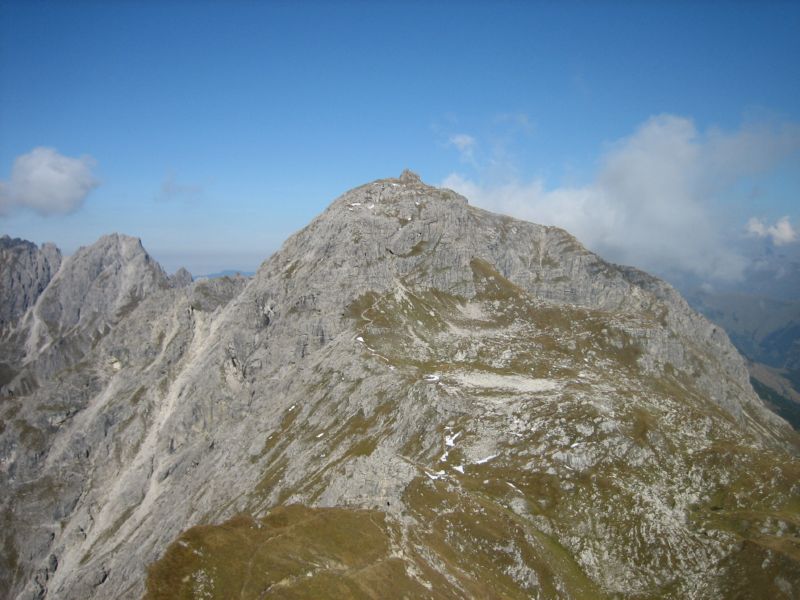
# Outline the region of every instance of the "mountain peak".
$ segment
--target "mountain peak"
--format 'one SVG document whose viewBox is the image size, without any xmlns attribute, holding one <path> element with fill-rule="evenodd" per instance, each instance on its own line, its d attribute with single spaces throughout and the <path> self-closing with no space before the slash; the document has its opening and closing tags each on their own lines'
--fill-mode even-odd
<svg viewBox="0 0 800 600">
<path fill-rule="evenodd" d="M 420 176 L 416 173 L 408 169 L 404 169 L 399 178 L 399 181 L 403 183 L 422 183 Z"/>
<path fill-rule="evenodd" d="M 190 285 L 193 281 L 193 276 L 185 267 L 181 267 L 169 278 L 172 285 L 176 287 L 184 287 Z"/>
<path fill-rule="evenodd" d="M 123 261 L 128 261 L 139 255 L 146 255 L 148 260 L 150 260 L 149 254 L 146 251 L 139 237 L 114 232 L 110 234 L 106 234 L 102 236 L 93 244 L 89 246 L 80 248 L 78 252 L 91 252 L 99 256 L 118 257 Z"/>
<path fill-rule="evenodd" d="M 748 383 L 746 368 L 723 333 L 691 310 L 672 289 L 644 273 L 608 264 L 565 232 L 477 209 L 453 191 L 427 186 L 410 172 L 349 190 L 269 258 L 252 280 L 222 278 L 173 287 L 132 237 L 110 236 L 68 258 L 32 311 L 55 349 L 35 375 L 38 387 L 0 404 L 0 448 L 15 449 L 0 462 L 0 485 L 8 506 L 0 543 L 20 558 L 12 570 L 0 558 L 0 585 L 17 597 L 116 598 L 145 598 L 196 596 L 199 583 L 219 597 L 258 597 L 273 586 L 313 598 L 310 590 L 361 589 L 370 597 L 731 597 L 759 595 L 779 598 L 782 582 L 800 588 L 796 554 L 787 545 L 799 532 L 795 503 L 800 464 L 791 454 L 792 430 L 759 403 Z M 246 561 L 253 576 L 243 585 L 240 575 Z M 81 360 L 58 361 L 77 347 Z"/>
<path fill-rule="evenodd" d="M 115 233 L 102 236 L 92 245 L 82 247 L 63 261 L 60 268 L 39 296 L 31 312 L 25 316 L 30 321 L 30 331 L 26 346 L 28 360 L 52 348 L 65 336 L 72 339 L 71 352 L 66 353 L 59 351 L 46 360 L 39 360 L 39 368 L 49 372 L 57 368 L 62 368 L 81 355 L 86 347 L 106 333 L 121 316 L 127 314 L 147 295 L 170 286 L 169 279 L 161 267 L 144 249 L 139 238 Z"/>
</svg>

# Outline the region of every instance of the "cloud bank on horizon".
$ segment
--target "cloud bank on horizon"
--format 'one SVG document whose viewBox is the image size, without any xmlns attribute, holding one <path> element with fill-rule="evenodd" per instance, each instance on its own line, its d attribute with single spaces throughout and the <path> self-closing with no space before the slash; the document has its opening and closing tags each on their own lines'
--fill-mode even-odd
<svg viewBox="0 0 800 600">
<path fill-rule="evenodd" d="M 735 245 L 735 238 L 745 232 L 751 236 L 770 239 L 776 246 L 797 241 L 797 234 L 787 216 L 770 226 L 754 216 L 740 232 L 727 231 L 723 214 L 725 193 L 747 178 L 771 171 L 800 148 L 800 124 L 784 123 L 774 126 L 745 126 L 732 133 L 716 129 L 700 132 L 689 118 L 667 114 L 649 118 L 631 135 L 612 145 L 603 155 L 595 178 L 587 185 L 549 188 L 541 178 L 524 181 L 517 179 L 484 181 L 479 169 L 475 178 L 452 172 L 441 184 L 460 193 L 476 205 L 528 220 L 561 227 L 573 234 L 591 249 L 611 260 L 634 265 L 663 274 L 689 274 L 706 279 L 734 281 L 740 278 L 749 261 Z M 470 152 L 477 146 L 478 141 L 472 138 Z"/>
<path fill-rule="evenodd" d="M 19 209 L 30 209 L 43 216 L 72 213 L 79 209 L 90 192 L 98 186 L 99 182 L 92 173 L 95 163 L 94 159 L 89 156 L 74 158 L 63 155 L 53 148 L 40 146 L 16 158 L 8 182 L 0 181 L 0 215 L 5 215 Z"/>
<path fill-rule="evenodd" d="M 798 236 L 797 232 L 791 224 L 788 216 L 784 216 L 776 221 L 772 226 L 765 224 L 763 220 L 754 217 L 749 220 L 746 227 L 747 232 L 751 237 L 762 238 L 768 238 L 777 246 L 788 244 L 798 240 Z"/>
</svg>

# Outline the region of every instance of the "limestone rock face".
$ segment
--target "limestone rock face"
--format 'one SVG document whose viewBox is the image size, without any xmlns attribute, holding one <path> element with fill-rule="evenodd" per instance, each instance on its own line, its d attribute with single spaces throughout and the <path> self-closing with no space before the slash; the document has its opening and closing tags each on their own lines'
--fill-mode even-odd
<svg viewBox="0 0 800 600">
<path fill-rule="evenodd" d="M 62 259 L 61 253 L 53 244 L 45 243 L 40 248 L 30 242 L 3 235 L 0 239 L 0 397 L 5 386 L 15 379 L 18 372 L 16 368 L 24 355 L 25 331 L 20 331 L 19 321 L 34 304 L 59 269 Z"/>
<path fill-rule="evenodd" d="M 31 389 L 38 381 L 47 380 L 60 371 L 80 361 L 89 348 L 110 331 L 113 326 L 135 308 L 141 300 L 155 291 L 169 287 L 169 280 L 160 266 L 147 254 L 138 238 L 114 234 L 104 236 L 91 246 L 78 249 L 74 254 L 66 259 L 24 318 L 25 349 L 22 374 L 9 385 L 9 393 L 17 394 Z"/>
<path fill-rule="evenodd" d="M 193 280 L 191 273 L 187 270 L 181 266 L 169 279 L 171 284 L 175 287 L 183 287 L 187 286 L 191 284 Z"/>
<path fill-rule="evenodd" d="M 65 336 L 74 328 L 87 329 L 93 327 L 99 328 L 130 310 L 149 293 L 167 285 L 167 277 L 161 268 L 145 251 L 138 238 L 114 234 L 101 237 L 93 246 L 81 248 L 64 262 L 63 269 L 50 283 L 39 299 L 33 312 L 34 318 L 44 325 L 35 331 L 37 339 L 33 342 L 37 350 L 47 343 Z"/>
<path fill-rule="evenodd" d="M 36 300 L 58 270 L 62 259 L 60 251 L 52 244 L 46 243 L 40 248 L 30 242 L 4 235 L 0 239 L 0 312 L 0 331 L 6 328 L 23 314 Z"/>
<path fill-rule="evenodd" d="M 27 353 L 0 409 L 0 513 L 3 519 L 0 585 L 13 598 L 253 597 L 285 588 L 299 597 L 314 597 L 313 589 L 340 589 L 373 597 L 512 597 L 579 598 L 623 597 L 710 598 L 765 593 L 773 597 L 800 592 L 798 553 L 800 470 L 795 432 L 763 406 L 751 389 L 744 364 L 722 331 L 692 311 L 673 288 L 643 272 L 606 263 L 565 232 L 476 209 L 455 192 L 428 186 L 406 171 L 400 178 L 375 181 L 344 194 L 265 262 L 253 278 L 225 278 L 174 285 L 131 237 L 111 236 L 69 259 L 20 321 Z M 246 558 L 251 575 L 243 579 L 235 548 L 263 548 Z M 380 582 L 393 577 L 402 587 L 381 589 Z M 353 527 L 334 526 L 344 510 Z"/>
</svg>

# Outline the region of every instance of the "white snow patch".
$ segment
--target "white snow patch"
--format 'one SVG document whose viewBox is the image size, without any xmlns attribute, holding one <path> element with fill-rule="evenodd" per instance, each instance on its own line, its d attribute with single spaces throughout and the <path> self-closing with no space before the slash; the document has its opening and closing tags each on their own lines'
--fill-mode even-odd
<svg viewBox="0 0 800 600">
<path fill-rule="evenodd" d="M 354 339 L 359 342 L 364 343 L 364 341 L 363 337 L 359 336 L 358 336 Z"/>
<path fill-rule="evenodd" d="M 324 432 L 319 433 L 316 437 L 317 438 L 319 439 L 320 438 L 324 436 Z"/>
<path fill-rule="evenodd" d="M 559 386 L 558 382 L 550 379 L 541 379 L 525 377 L 520 375 L 502 375 L 494 373 L 473 371 L 471 372 L 464 372 L 455 374 L 454 377 L 458 382 L 469 387 L 488 388 L 498 389 L 517 392 L 544 392 L 554 390 Z"/>
<path fill-rule="evenodd" d="M 429 375 L 424 375 L 423 379 L 427 382 L 429 382 L 434 383 L 439 381 L 440 377 L 437 375 L 427 374 Z"/>
<path fill-rule="evenodd" d="M 445 438 L 445 442 L 446 446 L 451 447 L 455 446 L 455 440 L 460 436 L 462 432 L 459 431 L 453 435 L 446 434 Z"/>
<path fill-rule="evenodd" d="M 484 464 L 497 457 L 499 455 L 495 454 L 489 456 L 478 460 L 474 463 L 479 465 Z"/>
<path fill-rule="evenodd" d="M 431 480 L 437 480 L 445 476 L 446 474 L 444 470 L 442 470 L 432 473 L 426 470 L 425 473 Z"/>
<path fill-rule="evenodd" d="M 464 474 L 464 466 L 462 465 L 457 465 L 452 467 L 452 468 L 462 474 Z"/>
</svg>

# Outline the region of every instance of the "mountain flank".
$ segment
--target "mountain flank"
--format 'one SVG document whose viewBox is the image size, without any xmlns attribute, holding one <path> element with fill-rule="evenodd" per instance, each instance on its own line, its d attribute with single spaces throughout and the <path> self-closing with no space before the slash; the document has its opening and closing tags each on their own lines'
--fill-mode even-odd
<svg viewBox="0 0 800 600">
<path fill-rule="evenodd" d="M 452 190 L 433 188 L 408 172 L 349 190 L 264 262 L 254 276 L 195 281 L 166 275 L 133 237 L 109 236 L 71 256 L 42 277 L 9 275 L 30 298 L 19 301 L 2 328 L 4 376 L 0 405 L 1 585 L 9 598 L 644 598 L 795 597 L 800 591 L 800 465 L 797 433 L 765 407 L 751 386 L 745 363 L 721 328 L 693 311 L 671 286 L 636 269 L 611 264 L 588 251 L 569 233 L 476 209 Z M 32 259 L 2 262 L 6 270 L 40 263 Z"/>
</svg>

